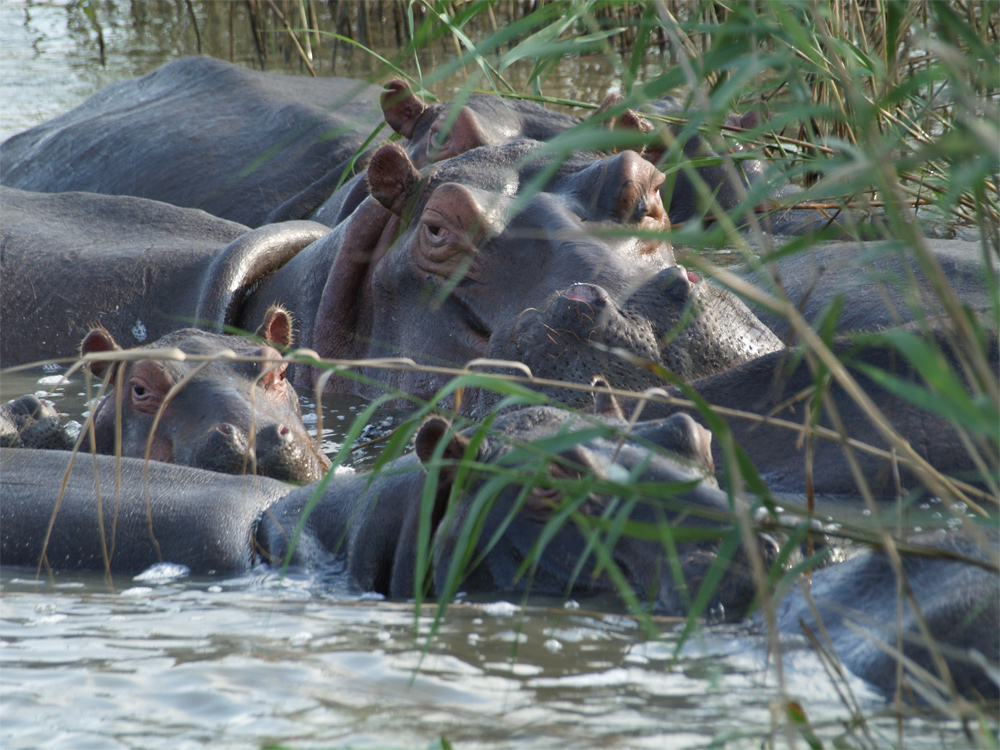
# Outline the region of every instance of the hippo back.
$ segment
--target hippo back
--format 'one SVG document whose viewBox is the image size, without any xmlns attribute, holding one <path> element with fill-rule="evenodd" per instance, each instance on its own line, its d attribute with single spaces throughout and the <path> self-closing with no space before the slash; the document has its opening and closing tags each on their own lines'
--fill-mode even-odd
<svg viewBox="0 0 1000 750">
<path fill-rule="evenodd" d="M 262 477 L 226 475 L 184 467 L 126 458 L 121 460 L 121 483 L 117 484 L 118 470 L 114 457 L 75 455 L 69 452 L 20 449 L 0 449 L 0 559 L 3 565 L 38 566 L 44 549 L 48 565 L 57 569 L 106 569 L 123 572 L 139 572 L 159 562 L 178 562 L 197 572 L 248 571 L 253 561 L 250 541 L 253 528 L 264 509 L 288 491 L 288 485 Z M 69 481 L 60 502 L 60 480 L 69 471 Z M 46 547 L 46 534 L 54 512 L 55 518 Z"/>
<path fill-rule="evenodd" d="M 81 191 L 152 198 L 180 206 L 200 208 L 215 215 L 252 226 L 260 226 L 273 208 L 352 157 L 381 118 L 378 100 L 381 89 L 359 82 L 341 79 L 314 79 L 255 72 L 205 56 L 176 60 L 143 77 L 110 85 L 71 111 L 8 139 L 0 148 L 0 172 L 4 185 L 42 192 Z"/>
</svg>

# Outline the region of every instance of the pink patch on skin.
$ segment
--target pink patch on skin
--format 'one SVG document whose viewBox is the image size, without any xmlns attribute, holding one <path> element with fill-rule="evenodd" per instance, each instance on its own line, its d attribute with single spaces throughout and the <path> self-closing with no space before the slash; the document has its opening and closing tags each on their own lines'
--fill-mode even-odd
<svg viewBox="0 0 1000 750">
<path fill-rule="evenodd" d="M 687 271 L 686 273 L 689 281 L 693 284 L 697 284 L 701 279 L 699 275 L 691 271 Z"/>
<path fill-rule="evenodd" d="M 590 285 L 582 284 L 575 284 L 566 291 L 563 296 L 566 299 L 588 304 L 593 303 L 597 298 L 596 291 Z"/>
</svg>

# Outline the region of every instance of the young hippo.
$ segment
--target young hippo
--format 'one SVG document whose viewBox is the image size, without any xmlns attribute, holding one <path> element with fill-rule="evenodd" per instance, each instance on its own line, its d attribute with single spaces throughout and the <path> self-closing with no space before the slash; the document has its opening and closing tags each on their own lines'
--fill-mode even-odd
<svg viewBox="0 0 1000 750">
<path fill-rule="evenodd" d="M 292 322 L 287 312 L 276 307 L 269 311 L 258 333 L 266 342 L 262 345 L 252 339 L 185 329 L 167 335 L 142 350 L 142 358 L 100 359 L 101 355 L 122 352 L 115 341 L 105 329 L 93 329 L 80 346 L 94 376 L 107 379 L 107 389 L 92 413 L 93 441 L 98 453 L 156 460 L 231 474 L 251 473 L 300 484 L 320 479 L 330 463 L 305 430 L 296 391 L 285 375 L 287 365 L 274 347 L 288 347 L 292 342 Z M 82 446 L 89 447 L 91 422 L 83 427 Z"/>
</svg>

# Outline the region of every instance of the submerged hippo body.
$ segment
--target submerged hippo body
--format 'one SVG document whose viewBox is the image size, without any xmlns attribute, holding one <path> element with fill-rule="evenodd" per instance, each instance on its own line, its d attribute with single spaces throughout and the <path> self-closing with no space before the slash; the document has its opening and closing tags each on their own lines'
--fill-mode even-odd
<svg viewBox="0 0 1000 750">
<path fill-rule="evenodd" d="M 881 329 L 915 321 L 927 321 L 934 324 L 947 314 L 930 279 L 948 285 L 961 305 L 984 317 L 984 321 L 997 320 L 997 293 L 1000 264 L 995 257 L 987 264 L 984 259 L 989 256 L 978 243 L 955 240 L 927 240 L 928 259 L 937 267 L 929 270 L 922 267 L 915 251 L 901 243 L 877 242 L 861 246 L 854 243 L 827 243 L 775 260 L 763 258 L 759 267 L 742 269 L 740 276 L 766 291 L 773 291 L 775 279 L 807 321 L 815 328 L 836 302 L 840 307 L 834 329 L 841 333 Z M 787 338 L 791 330 L 786 318 L 755 308 L 759 317 L 781 338 Z"/>
<path fill-rule="evenodd" d="M 699 585 L 719 556 L 719 545 L 735 539 L 728 498 L 703 476 L 710 435 L 685 417 L 641 424 L 623 445 L 607 427 L 538 406 L 500 417 L 496 432 L 479 443 L 475 429 L 448 436 L 445 422 L 432 418 L 416 435 L 417 452 L 388 465 L 378 476 L 338 476 L 326 487 L 305 523 L 290 558 L 297 565 L 344 570 L 358 588 L 396 598 L 412 598 L 417 586 L 430 596 L 451 598 L 459 591 L 479 597 L 518 596 L 524 592 L 572 598 L 615 591 L 606 571 L 594 578 L 594 561 L 581 529 L 605 528 L 599 518 L 626 509 L 636 531 L 672 519 L 675 531 L 703 529 L 674 549 L 685 583 L 677 583 L 660 537 L 620 536 L 610 558 L 641 603 L 668 615 L 687 613 Z M 316 491 L 315 485 L 294 489 L 265 478 L 219 476 L 187 468 L 124 459 L 120 497 L 103 504 L 105 533 L 117 523 L 113 552 L 104 557 L 93 473 L 100 470 L 102 487 L 115 487 L 115 462 L 99 456 L 97 461 L 76 461 L 49 539 L 46 558 L 51 567 L 139 571 L 162 560 L 184 564 L 199 573 L 246 572 L 262 560 L 283 561 L 292 549 L 290 541 Z M 903 555 L 911 586 L 959 689 L 992 697 L 998 692 L 985 673 L 996 661 L 997 576 L 981 549 L 951 530 L 930 544 L 988 564 L 974 567 L 954 558 L 934 559 Z M 813 595 L 836 653 L 850 670 L 888 692 L 896 682 L 892 662 L 854 630 L 855 623 L 895 647 L 896 580 L 881 553 L 864 552 L 845 563 L 834 564 L 813 573 Z M 37 566 L 69 456 L 61 452 L 0 449 L 0 563 Z M 743 617 L 755 592 L 740 547 L 706 606 L 732 620 Z M 795 584 L 778 604 L 777 627 L 789 636 L 802 633 L 802 623 L 813 626 L 811 610 Z M 437 472 L 426 519 L 429 573 L 421 582 L 414 581 L 421 528 L 421 500 L 429 472 Z M 468 484 L 459 485 L 455 460 L 464 457 L 487 462 L 493 470 Z M 535 563 L 529 562 L 544 527 L 569 507 L 576 510 L 548 539 Z M 577 476 L 599 480 L 587 493 L 575 489 Z M 678 458 L 643 447 L 650 443 L 678 448 Z M 926 669 L 930 664 L 918 645 L 906 649 Z M 558 440 L 558 457 L 533 447 Z M 579 439 L 556 438 L 568 427 L 585 432 Z M 986 667 L 965 655 L 970 645 L 986 658 Z M 902 621 L 907 638 L 915 637 L 910 615 Z M 683 483 L 672 493 L 656 491 L 672 481 Z M 510 485 L 495 482 L 508 469 L 514 478 Z M 484 526 L 477 536 L 468 532 L 480 519 Z M 484 510 L 479 503 L 494 496 L 496 500 Z M 521 450 L 521 440 L 539 441 Z"/>
<path fill-rule="evenodd" d="M 988 485 L 950 418 L 907 401 L 873 379 L 869 373 L 875 369 L 908 384 L 925 386 L 919 371 L 902 354 L 883 342 L 859 343 L 846 338 L 835 340 L 831 349 L 845 364 L 849 373 L 893 427 L 922 459 L 941 472 L 977 485 Z M 812 440 L 812 469 L 807 472 L 807 453 L 797 430 L 734 416 L 727 419 L 736 443 L 746 452 L 768 487 L 774 492 L 803 493 L 807 488 L 807 473 L 817 494 L 857 495 L 859 489 L 844 448 L 835 440 L 817 437 Z M 809 405 L 817 378 L 807 363 L 790 350 L 775 352 L 717 374 L 694 380 L 689 386 L 710 405 L 783 420 L 800 425 L 810 419 Z M 864 478 L 876 495 L 890 497 L 911 490 L 938 495 L 941 491 L 902 464 L 898 468 L 898 482 L 893 457 L 854 450 L 854 456 Z M 891 448 L 869 418 L 841 387 L 830 383 L 828 395 L 849 437 L 885 450 Z M 1000 360 L 996 332 L 986 332 L 983 354 L 992 379 L 1000 378 Z M 958 368 L 963 352 L 956 355 L 948 336 L 939 330 L 931 340 L 952 368 Z M 998 456 L 988 440 L 972 437 L 988 471 L 996 478 Z M 679 407 L 648 404 L 642 415 L 660 417 L 680 411 Z M 821 403 L 819 425 L 833 430 L 828 404 Z M 717 441 L 715 461 L 722 467 L 722 454 Z M 702 419 L 694 409 L 689 410 L 693 417 Z"/>
<path fill-rule="evenodd" d="M 708 541 L 678 543 L 688 584 L 694 591 L 714 560 L 719 538 L 738 533 L 728 529 L 729 501 L 705 476 L 709 434 L 685 416 L 646 425 L 636 434 L 644 441 L 619 444 L 613 428 L 546 407 L 534 407 L 497 419 L 497 434 L 470 448 L 476 430 L 446 435 L 448 424 L 437 417 L 426 422 L 416 437 L 417 451 L 386 466 L 377 476 L 335 476 L 308 516 L 292 552 L 291 538 L 317 488 L 314 484 L 293 490 L 267 478 L 226 477 L 152 463 L 147 484 L 141 461 L 123 460 L 122 498 L 104 503 L 105 525 L 109 529 L 117 512 L 119 520 L 117 547 L 107 563 L 113 571 L 135 572 L 162 560 L 186 565 L 194 572 L 247 571 L 256 559 L 315 567 L 341 559 L 353 581 L 363 589 L 403 599 L 414 595 L 422 495 L 430 466 L 436 474 L 437 484 L 427 526 L 431 568 L 427 579 L 431 594 L 453 596 L 448 578 L 463 541 L 478 517 L 483 476 L 455 488 L 454 506 L 448 506 L 457 477 L 456 460 L 466 455 L 483 463 L 510 468 L 514 476 L 481 521 L 486 524 L 475 545 L 480 562 L 460 579 L 463 592 L 488 595 L 511 594 L 526 590 L 551 596 L 615 593 L 609 574 L 590 575 L 596 561 L 574 522 L 551 538 L 534 570 L 526 576 L 517 575 L 561 502 L 575 503 L 582 519 L 595 520 L 630 497 L 637 501 L 630 515 L 638 525 L 666 518 L 708 530 Z M 36 565 L 69 457 L 55 451 L 5 450 L 0 455 L 0 529 L 4 565 Z M 75 463 L 45 554 L 52 567 L 104 569 L 106 563 L 97 529 L 95 466 L 101 473 L 101 487 L 114 487 L 114 464 L 99 458 Z M 680 592 L 657 543 L 623 537 L 615 548 L 615 562 L 642 599 L 664 614 L 685 612 L 691 591 Z M 745 610 L 754 593 L 740 552 L 730 564 L 732 574 L 716 594 L 724 611 L 735 617 Z M 631 470 L 652 482 L 678 483 L 673 492 L 640 500 L 625 478 Z M 580 432 L 554 460 L 519 444 Z M 588 478 L 606 489 L 580 493 L 578 480 Z M 525 477 L 542 477 L 542 487 L 525 486 Z M 651 444 L 679 451 L 673 454 L 645 447 Z M 211 497 L 211 503 L 195 500 L 199 494 Z M 147 497 L 152 502 L 147 525 Z M 502 539 L 491 539 L 503 527 Z"/>
<path fill-rule="evenodd" d="M 905 541 L 927 549 L 927 556 L 901 555 L 901 568 L 916 599 L 921 617 L 948 667 L 948 678 L 942 678 L 910 601 L 901 601 L 896 591 L 896 577 L 887 554 L 869 549 L 846 561 L 813 572 L 808 599 L 797 585 L 792 587 L 776 609 L 779 630 L 794 635 L 807 630 L 826 645 L 826 636 L 842 664 L 889 695 L 896 689 L 897 663 L 892 654 L 899 647 L 912 664 L 941 680 L 944 687 L 931 692 L 950 695 L 950 682 L 961 695 L 1000 698 L 996 672 L 1000 659 L 1000 576 L 996 573 L 997 530 L 978 529 L 974 537 L 965 531 L 933 532 L 914 535 Z M 927 694 L 906 686 L 927 682 L 909 666 L 904 671 L 904 696 L 927 700 Z M 820 631 L 815 618 L 818 613 L 825 631 Z"/>
<path fill-rule="evenodd" d="M 330 230 L 310 222 L 293 222 L 252 231 L 242 225 L 219 219 L 199 210 L 184 209 L 145 199 L 80 193 L 47 194 L 0 188 L 3 216 L 0 241 L 0 365 L 7 367 L 46 359 L 74 357 L 81 341 L 93 326 L 104 326 L 121 346 L 128 348 L 147 344 L 174 330 L 195 324 L 199 308 L 208 309 L 239 300 L 262 276 L 276 269 L 304 247 Z M 262 310 L 246 327 L 253 331 L 264 317 Z"/>
<path fill-rule="evenodd" d="M 327 78 L 316 79 L 257 72 L 205 56 L 174 61 L 143 77 L 110 85 L 71 111 L 10 138 L 0 146 L 0 182 L 9 187 L 42 192 L 85 192 L 142 197 L 193 208 L 252 227 L 261 226 L 272 209 L 333 170 L 339 176 L 380 120 L 380 88 L 355 81 Z"/>
<path fill-rule="evenodd" d="M 271 310 L 261 327 L 262 345 L 250 339 L 189 329 L 174 332 L 143 348 L 147 358 L 122 361 L 109 358 L 119 347 L 105 329 L 94 329 L 82 343 L 82 354 L 97 357 L 108 353 L 109 359 L 92 359 L 89 367 L 96 376 L 110 378 L 105 394 L 93 410 L 93 441 L 98 453 L 145 458 L 231 474 L 258 474 L 296 483 L 317 481 L 330 465 L 308 434 L 303 423 L 298 396 L 285 375 L 287 367 L 274 347 L 291 345 L 291 321 L 282 309 Z M 238 361 L 239 356 L 257 361 Z"/>
</svg>

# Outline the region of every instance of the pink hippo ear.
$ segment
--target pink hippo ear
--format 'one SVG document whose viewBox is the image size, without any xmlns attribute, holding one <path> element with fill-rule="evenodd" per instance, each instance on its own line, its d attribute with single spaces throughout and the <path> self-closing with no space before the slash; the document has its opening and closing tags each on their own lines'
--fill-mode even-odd
<svg viewBox="0 0 1000 750">
<path fill-rule="evenodd" d="M 81 355 L 85 356 L 89 354 L 122 350 L 109 332 L 103 328 L 94 328 L 87 335 L 81 345 Z M 94 360 L 89 363 L 90 370 L 97 377 L 104 377 L 108 370 L 119 363 L 112 360 Z"/>
<path fill-rule="evenodd" d="M 294 341 L 293 321 L 290 312 L 277 305 L 271 305 L 266 311 L 264 321 L 258 329 L 256 334 L 278 348 L 284 348 L 292 346 Z"/>
<path fill-rule="evenodd" d="M 385 121 L 396 132 L 408 139 L 412 139 L 417 123 L 427 108 L 424 102 L 414 94 L 407 83 L 400 79 L 394 79 L 387 84 L 381 98 L 381 105 Z"/>
<path fill-rule="evenodd" d="M 399 217 L 416 192 L 420 179 L 420 174 L 405 152 L 400 146 L 391 143 L 380 147 L 372 157 L 368 167 L 367 176 L 370 194 L 384 207 Z"/>
</svg>

